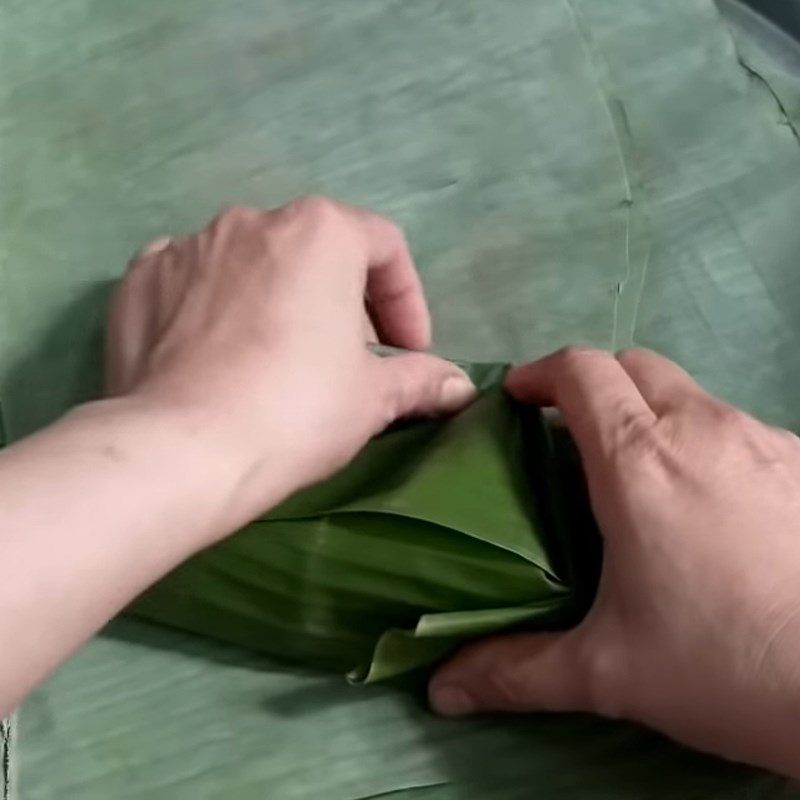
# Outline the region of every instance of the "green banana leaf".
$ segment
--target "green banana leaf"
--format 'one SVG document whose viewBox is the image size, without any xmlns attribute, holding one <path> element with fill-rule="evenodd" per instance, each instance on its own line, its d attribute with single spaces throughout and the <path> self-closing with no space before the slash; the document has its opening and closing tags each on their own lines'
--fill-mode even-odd
<svg viewBox="0 0 800 800">
<path fill-rule="evenodd" d="M 506 0 L 502 3 L 363 0 L 181 0 L 114 3 L 91 0 L 4 0 L 0 4 L 0 415 L 9 440 L 19 438 L 93 392 L 98 380 L 100 332 L 108 288 L 133 250 L 160 234 L 194 229 L 226 202 L 276 204 L 303 192 L 324 192 L 387 212 L 407 229 L 433 312 L 437 352 L 455 359 L 503 363 L 531 358 L 567 343 L 652 346 L 679 360 L 708 388 L 777 424 L 800 430 L 800 225 L 800 148 L 792 126 L 800 106 L 798 73 L 773 44 L 754 43 L 749 23 L 732 31 L 711 0 Z M 384 684 L 352 688 L 340 676 L 292 665 L 234 646 L 124 617 L 108 627 L 25 703 L 3 745 L 14 800 L 144 800 L 358 798 L 389 796 L 469 800 L 578 799 L 730 800 L 797 796 L 792 786 L 776 777 L 686 751 L 633 726 L 574 716 L 450 721 L 433 718 L 412 693 Z"/>
<path fill-rule="evenodd" d="M 330 481 L 300 493 L 235 536 L 186 562 L 139 600 L 132 610 L 139 615 L 279 656 L 350 671 L 351 680 L 370 682 L 433 663 L 467 638 L 520 625 L 532 628 L 563 625 L 576 620 L 577 602 L 569 544 L 582 540 L 577 530 L 565 531 L 556 491 L 559 464 L 541 411 L 513 403 L 501 390 L 504 366 L 478 365 L 466 367 L 482 393 L 473 405 L 452 420 L 419 422 L 390 431 L 374 440 L 345 470 Z M 538 471 L 539 495 L 530 484 L 529 465 Z"/>
</svg>

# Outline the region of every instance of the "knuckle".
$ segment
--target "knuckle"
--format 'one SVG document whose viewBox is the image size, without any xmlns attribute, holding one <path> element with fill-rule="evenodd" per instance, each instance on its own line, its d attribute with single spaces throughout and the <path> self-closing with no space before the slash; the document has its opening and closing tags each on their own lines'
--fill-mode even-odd
<svg viewBox="0 0 800 800">
<path fill-rule="evenodd" d="M 615 420 L 615 433 L 616 445 L 621 452 L 650 453 L 657 449 L 659 438 L 656 434 L 654 421 L 639 410 L 630 408 L 629 403 L 620 400 L 612 413 Z"/>
<path fill-rule="evenodd" d="M 700 433 L 713 435 L 723 453 L 729 453 L 737 459 L 737 463 L 743 458 L 752 468 L 782 473 L 798 451 L 800 441 L 795 435 L 787 431 L 767 425 L 734 406 L 719 402 L 714 402 L 710 409 L 712 424 L 708 430 Z M 733 463 L 732 459 L 720 458 L 720 463 Z"/>
<path fill-rule="evenodd" d="M 223 207 L 212 220 L 212 226 L 218 226 L 222 224 L 226 224 L 251 221 L 261 216 L 262 211 L 252 206 L 241 204 L 234 204 Z"/>
<path fill-rule="evenodd" d="M 796 457 L 798 441 L 797 437 L 787 431 L 768 427 L 752 419 L 750 424 L 743 428 L 740 437 L 751 457 L 762 467 L 767 467 L 773 470 L 782 471 L 794 462 L 792 458 Z"/>
<path fill-rule="evenodd" d="M 712 415 L 716 423 L 725 427 L 738 430 L 750 429 L 753 421 L 751 417 L 744 412 L 730 405 L 720 402 L 714 402 L 712 406 Z"/>
<path fill-rule="evenodd" d="M 494 699 L 492 704 L 500 708 L 513 708 L 524 703 L 526 697 L 530 691 L 530 678 L 522 669 L 511 664 L 506 664 L 503 668 L 487 670 L 485 676 L 486 685 L 483 691 Z"/>
<path fill-rule="evenodd" d="M 659 481 L 679 457 L 679 449 L 669 431 L 662 429 L 662 425 L 659 421 L 644 420 L 637 414 L 629 413 L 622 415 L 611 446 L 612 456 L 618 472 L 623 475 L 633 468 L 642 480 Z"/>
<path fill-rule="evenodd" d="M 620 350 L 615 353 L 616 360 L 625 367 L 627 365 L 639 363 L 650 357 L 651 351 L 644 348 L 636 347 L 629 347 Z"/>
<path fill-rule="evenodd" d="M 307 195 L 298 198 L 290 202 L 287 207 L 287 210 L 300 216 L 318 223 L 323 220 L 327 220 L 338 215 L 339 209 L 335 201 L 323 195 Z"/>
<path fill-rule="evenodd" d="M 513 646 L 515 637 L 511 634 L 494 639 L 472 642 L 461 648 L 457 657 L 464 666 L 468 665 L 474 694 L 487 708 L 500 709 L 513 709 L 524 705 L 531 692 L 533 684 L 530 666 L 523 653 Z"/>
</svg>

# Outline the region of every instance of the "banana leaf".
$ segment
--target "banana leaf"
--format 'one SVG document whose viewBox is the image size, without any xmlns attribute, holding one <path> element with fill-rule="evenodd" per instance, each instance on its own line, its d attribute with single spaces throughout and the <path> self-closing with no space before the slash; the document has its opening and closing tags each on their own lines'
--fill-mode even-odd
<svg viewBox="0 0 800 800">
<path fill-rule="evenodd" d="M 449 421 L 419 422 L 390 431 L 373 441 L 346 469 L 330 481 L 300 493 L 235 536 L 185 563 L 138 601 L 133 610 L 141 616 L 284 657 L 348 671 L 352 681 L 373 682 L 433 663 L 466 638 L 522 625 L 533 629 L 575 622 L 580 595 L 574 585 L 575 543 L 587 540 L 574 528 L 566 531 L 559 472 L 568 461 L 568 451 L 556 458 L 552 439 L 540 410 L 514 404 L 502 391 L 503 365 L 474 365 L 467 368 L 482 394 L 470 408 Z M 572 489 L 571 512 L 582 495 Z M 538 495 L 528 484 L 536 480 Z"/>
<path fill-rule="evenodd" d="M 0 5 L 0 415 L 9 440 L 20 437 L 96 390 L 103 309 L 110 284 L 135 248 L 160 234 L 194 229 L 226 202 L 276 204 L 303 192 L 326 192 L 396 217 L 408 232 L 432 307 L 437 351 L 453 359 L 501 363 L 532 358 L 566 343 L 654 346 L 677 359 L 711 390 L 776 424 L 800 430 L 800 272 L 800 147 L 793 131 L 800 91 L 790 64 L 737 28 L 735 38 L 712 0 L 508 0 L 504 3 L 326 0 L 184 0 L 111 3 L 94 0 L 4 0 Z M 385 683 L 353 688 L 337 675 L 293 665 L 232 645 L 124 617 L 108 627 L 32 696 L 18 714 L 6 759 L 15 800 L 252 798 L 349 800 L 383 796 L 508 800 L 521 797 L 682 800 L 790 797 L 796 791 L 780 778 L 685 751 L 635 726 L 571 716 L 453 722 L 432 718 L 414 694 Z"/>
</svg>

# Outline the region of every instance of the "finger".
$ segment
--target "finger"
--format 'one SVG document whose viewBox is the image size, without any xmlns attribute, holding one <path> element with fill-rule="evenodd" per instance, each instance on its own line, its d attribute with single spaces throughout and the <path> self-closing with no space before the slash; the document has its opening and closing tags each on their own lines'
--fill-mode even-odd
<svg viewBox="0 0 800 800">
<path fill-rule="evenodd" d="M 377 381 L 381 387 L 378 429 L 382 428 L 399 418 L 416 417 L 434 417 L 455 413 L 470 403 L 476 397 L 476 390 L 466 373 L 445 360 L 426 354 L 415 353 L 381 358 L 373 355 Z"/>
<path fill-rule="evenodd" d="M 644 399 L 657 415 L 662 415 L 682 406 L 690 398 L 707 396 L 705 392 L 686 371 L 670 360 L 653 351 L 639 348 L 633 348 L 617 353 L 616 358 L 634 382 Z"/>
<path fill-rule="evenodd" d="M 394 223 L 379 215 L 361 208 L 339 203 L 340 208 L 358 228 L 364 244 L 368 269 L 366 284 L 366 291 L 373 321 L 382 341 L 400 347 L 417 350 L 425 349 L 430 345 L 431 333 L 430 317 L 420 280 L 403 233 Z"/>
<path fill-rule="evenodd" d="M 588 711 L 591 703 L 586 688 L 588 681 L 578 654 L 580 628 L 563 634 L 509 634 L 486 639 L 465 647 L 436 672 L 429 686 L 429 700 L 433 709 L 444 716 L 459 716 L 486 711 Z"/>
<path fill-rule="evenodd" d="M 107 317 L 105 348 L 105 366 L 104 385 L 106 394 L 114 396 L 126 393 L 136 381 L 141 373 L 146 355 L 150 347 L 156 320 L 155 285 L 155 270 L 141 268 L 134 272 L 130 272 L 117 287 L 110 302 Z"/>
<path fill-rule="evenodd" d="M 511 369 L 506 380 L 506 388 L 515 399 L 540 405 L 558 407 L 580 450 L 585 453 L 609 454 L 618 446 L 622 437 L 652 425 L 656 418 L 630 376 L 610 353 L 584 348 L 566 348 L 538 361 Z"/>
</svg>

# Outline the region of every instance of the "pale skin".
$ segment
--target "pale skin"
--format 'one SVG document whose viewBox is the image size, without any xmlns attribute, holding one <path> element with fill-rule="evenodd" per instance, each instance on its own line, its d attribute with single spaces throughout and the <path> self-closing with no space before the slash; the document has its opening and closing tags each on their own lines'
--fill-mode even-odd
<svg viewBox="0 0 800 800">
<path fill-rule="evenodd" d="M 227 535 L 292 492 L 335 473 L 374 435 L 397 418 L 452 414 L 471 401 L 475 391 L 462 371 L 423 351 L 430 345 L 430 320 L 416 272 L 401 231 L 379 215 L 321 198 L 306 198 L 276 210 L 234 208 L 222 213 L 197 235 L 156 241 L 134 259 L 111 304 L 108 331 L 108 398 L 78 407 L 48 428 L 0 453 L 0 608 L 0 713 L 6 712 L 136 595 L 179 562 Z M 581 710 L 639 721 L 691 746 L 800 777 L 800 440 L 790 433 L 767 426 L 706 394 L 681 368 L 652 352 L 636 350 L 618 354 L 574 348 L 511 371 L 506 388 L 524 402 L 559 408 L 580 449 L 594 507 L 606 544 L 599 597 L 583 623 L 565 634 L 510 634 L 470 645 L 439 670 L 429 686 L 432 707 L 449 716 L 485 711 Z M 420 352 L 380 359 L 365 346 L 373 324 L 383 342 Z"/>
</svg>

